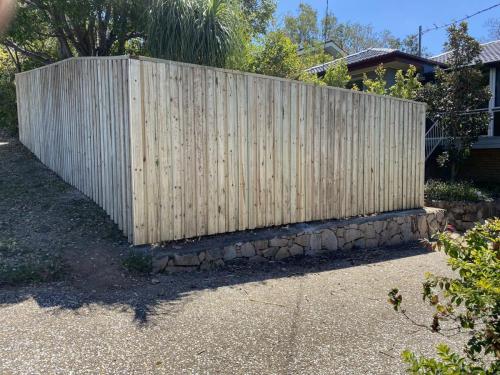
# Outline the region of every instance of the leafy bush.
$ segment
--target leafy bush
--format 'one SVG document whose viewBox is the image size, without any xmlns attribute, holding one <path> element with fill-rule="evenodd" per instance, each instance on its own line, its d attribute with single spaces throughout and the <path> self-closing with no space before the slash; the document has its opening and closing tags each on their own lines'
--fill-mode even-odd
<svg viewBox="0 0 500 375">
<path fill-rule="evenodd" d="M 347 63 L 345 59 L 340 59 L 337 63 L 331 64 L 328 68 L 323 78 L 326 85 L 334 87 L 346 88 L 352 78 L 349 73 Z"/>
<path fill-rule="evenodd" d="M 500 374 L 500 219 L 493 219 L 468 231 L 462 238 L 448 233 L 439 234 L 438 241 L 431 246 L 436 250 L 443 251 L 449 257 L 448 264 L 457 276 L 453 277 L 444 277 L 427 274 L 423 287 L 423 299 L 435 309 L 430 328 L 435 332 L 441 331 L 441 321 L 454 322 L 456 331 L 467 331 L 471 335 L 464 349 L 465 357 L 453 352 L 444 344 L 438 346 L 438 359 L 419 357 L 408 351 L 403 352 L 403 358 L 409 365 L 408 372 L 418 374 Z M 389 301 L 397 311 L 406 312 L 401 307 L 402 297 L 396 288 L 389 293 Z"/>
<path fill-rule="evenodd" d="M 8 130 L 13 133 L 17 131 L 17 113 L 16 94 L 14 80 L 14 68 L 10 62 L 7 53 L 0 48 L 0 127 Z"/>
<path fill-rule="evenodd" d="M 471 183 L 467 182 L 448 182 L 436 180 L 429 180 L 425 186 L 425 195 L 427 199 L 433 200 L 456 201 L 482 201 L 490 198 L 488 194 L 480 190 Z"/>
<path fill-rule="evenodd" d="M 421 89 L 422 85 L 419 80 L 419 76 L 416 70 L 416 66 L 410 65 L 408 69 L 404 74 L 402 70 L 397 70 L 395 78 L 395 84 L 389 88 L 390 95 L 395 97 L 414 100 L 417 96 L 418 91 Z"/>
</svg>

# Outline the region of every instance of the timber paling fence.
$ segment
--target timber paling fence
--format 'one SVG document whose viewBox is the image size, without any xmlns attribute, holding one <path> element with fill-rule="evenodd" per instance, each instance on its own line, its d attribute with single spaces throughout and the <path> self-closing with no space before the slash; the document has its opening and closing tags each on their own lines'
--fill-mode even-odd
<svg viewBox="0 0 500 375">
<path fill-rule="evenodd" d="M 162 60 L 124 57 L 75 58 L 16 75 L 20 139 L 43 163 L 102 207 L 135 245 L 293 223 L 349 217 L 423 206 L 425 104 L 347 90 L 317 86 L 276 78 Z"/>
</svg>

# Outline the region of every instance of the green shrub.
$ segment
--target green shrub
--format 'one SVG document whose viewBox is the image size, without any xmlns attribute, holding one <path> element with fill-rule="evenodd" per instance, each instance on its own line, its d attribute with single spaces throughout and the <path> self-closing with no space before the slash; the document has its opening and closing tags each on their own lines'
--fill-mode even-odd
<svg viewBox="0 0 500 375">
<path fill-rule="evenodd" d="M 425 186 L 425 197 L 430 200 L 459 201 L 482 201 L 490 198 L 488 194 L 480 190 L 471 183 L 467 182 L 447 182 L 435 180 L 429 180 Z"/>
<path fill-rule="evenodd" d="M 138 273 L 143 274 L 152 272 L 152 259 L 151 255 L 142 253 L 134 252 L 130 252 L 123 262 L 123 266 L 129 271 L 134 273 Z"/>
<path fill-rule="evenodd" d="M 441 321 L 454 322 L 456 331 L 466 331 L 471 335 L 465 346 L 463 356 L 452 352 L 445 344 L 438 345 L 438 359 L 419 357 L 408 351 L 403 352 L 403 359 L 409 366 L 409 372 L 415 374 L 500 374 L 500 219 L 493 219 L 468 231 L 463 237 L 457 237 L 449 233 L 440 234 L 437 242 L 432 245 L 435 250 L 443 251 L 449 257 L 448 264 L 455 273 L 456 277 L 444 277 L 427 274 L 423 287 L 423 299 L 435 309 L 430 327 L 435 332 L 441 331 Z M 406 312 L 401 307 L 403 299 L 396 288 L 389 293 L 389 301 L 397 311 Z"/>
<path fill-rule="evenodd" d="M 0 66 L 0 128 L 6 129 L 12 133 L 15 133 L 17 130 L 17 114 L 16 95 L 15 86 L 13 80 L 13 74 L 9 71 Z"/>
</svg>

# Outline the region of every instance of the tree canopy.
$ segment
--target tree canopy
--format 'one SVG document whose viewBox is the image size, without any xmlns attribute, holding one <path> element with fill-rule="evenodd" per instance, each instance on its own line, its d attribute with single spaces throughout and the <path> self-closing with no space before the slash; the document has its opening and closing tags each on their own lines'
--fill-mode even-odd
<svg viewBox="0 0 500 375">
<path fill-rule="evenodd" d="M 135 38 L 144 37 L 143 26 L 149 1 L 119 0 L 19 0 L 16 19 L 8 33 L 2 41 L 5 46 L 36 60 L 41 63 L 47 63 L 74 56 L 102 56 L 125 53 L 127 42 Z"/>
</svg>

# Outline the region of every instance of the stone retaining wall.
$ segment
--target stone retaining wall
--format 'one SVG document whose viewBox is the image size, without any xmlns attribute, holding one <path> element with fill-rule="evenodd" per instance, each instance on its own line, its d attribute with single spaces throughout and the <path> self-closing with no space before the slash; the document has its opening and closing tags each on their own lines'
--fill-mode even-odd
<svg viewBox="0 0 500 375">
<path fill-rule="evenodd" d="M 495 200 L 476 202 L 446 201 L 428 201 L 426 204 L 446 210 L 446 218 L 447 222 L 455 227 L 459 231 L 464 231 L 473 227 L 475 223 L 482 222 L 486 219 L 500 216 L 500 199 Z"/>
<path fill-rule="evenodd" d="M 154 272 L 167 272 L 188 271 L 198 269 L 208 269 L 219 266 L 231 261 L 242 260 L 255 263 L 273 260 L 281 260 L 292 256 L 313 255 L 320 253 L 340 250 L 359 249 L 399 245 L 427 237 L 443 229 L 446 223 L 444 210 L 433 208 L 420 209 L 388 213 L 373 216 L 340 221 L 339 220 L 311 223 L 305 223 L 282 227 L 208 237 L 195 242 L 176 243 L 157 249 L 153 261 Z"/>
</svg>

